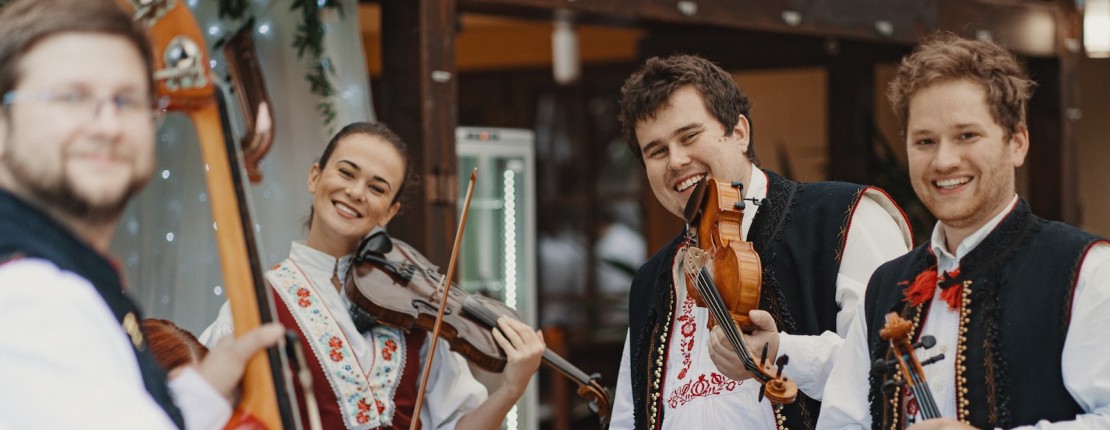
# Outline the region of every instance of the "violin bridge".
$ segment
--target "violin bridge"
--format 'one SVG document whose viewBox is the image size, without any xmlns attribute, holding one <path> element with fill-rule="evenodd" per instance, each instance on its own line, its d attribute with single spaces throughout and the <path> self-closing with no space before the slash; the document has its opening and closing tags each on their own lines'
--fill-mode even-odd
<svg viewBox="0 0 1110 430">
<path fill-rule="evenodd" d="M 701 249 L 691 246 L 686 249 L 684 257 L 684 269 L 687 274 L 697 274 L 708 262 L 709 257 L 708 253 Z"/>
</svg>

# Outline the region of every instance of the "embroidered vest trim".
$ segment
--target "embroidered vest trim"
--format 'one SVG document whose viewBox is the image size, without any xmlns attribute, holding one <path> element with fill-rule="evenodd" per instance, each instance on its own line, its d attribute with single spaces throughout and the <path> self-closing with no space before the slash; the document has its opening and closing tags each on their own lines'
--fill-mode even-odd
<svg viewBox="0 0 1110 430">
<path fill-rule="evenodd" d="M 287 259 L 266 274 L 266 278 L 290 311 L 323 368 L 323 372 L 337 399 L 347 428 L 355 430 L 367 430 L 391 425 L 396 408 L 393 397 L 401 381 L 402 372 L 405 366 L 406 346 L 404 334 L 400 329 L 380 325 L 372 328 L 373 337 L 374 361 L 368 375 L 363 373 L 362 368 L 350 346 L 348 340 L 329 310 L 321 300 L 315 287 L 292 261 Z"/>
</svg>

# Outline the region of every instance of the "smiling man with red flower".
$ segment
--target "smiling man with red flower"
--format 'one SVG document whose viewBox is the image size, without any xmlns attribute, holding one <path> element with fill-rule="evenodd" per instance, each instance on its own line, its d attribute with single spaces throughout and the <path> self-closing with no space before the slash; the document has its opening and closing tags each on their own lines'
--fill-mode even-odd
<svg viewBox="0 0 1110 430">
<path fill-rule="evenodd" d="M 888 93 L 894 108 L 903 120 L 911 183 L 917 195 L 938 220 L 930 241 L 874 271 L 862 308 L 829 378 L 819 428 L 901 428 L 912 423 L 915 430 L 939 428 L 1110 428 L 1110 344 L 1102 340 L 1110 327 L 1110 246 L 1106 241 L 1067 225 L 1037 218 L 1015 191 L 1015 169 L 1023 164 L 1030 144 L 1024 112 L 1034 85 L 1011 52 L 991 42 L 964 40 L 952 34 L 942 33 L 932 36 L 903 61 Z M 878 337 L 888 312 L 897 312 L 914 324 L 914 339 L 931 335 L 937 342 L 930 355 L 943 354 L 940 360 L 924 368 L 925 381 L 941 418 L 925 420 L 914 396 L 905 389 L 881 389 L 897 370 L 873 362 L 890 359 L 889 345 Z"/>
</svg>

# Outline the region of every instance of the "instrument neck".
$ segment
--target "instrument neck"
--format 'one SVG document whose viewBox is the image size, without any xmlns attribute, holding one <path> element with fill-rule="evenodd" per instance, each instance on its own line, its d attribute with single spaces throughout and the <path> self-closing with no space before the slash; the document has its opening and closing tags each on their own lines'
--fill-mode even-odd
<svg viewBox="0 0 1110 430">
<path fill-rule="evenodd" d="M 762 368 L 754 360 L 743 336 L 733 321 L 726 305 L 717 288 L 709 271 L 703 267 L 693 279 L 696 284 L 696 288 L 717 324 L 724 332 L 728 340 L 747 370 L 751 372 L 761 383 L 765 383 L 770 379 L 762 372 Z"/>
</svg>

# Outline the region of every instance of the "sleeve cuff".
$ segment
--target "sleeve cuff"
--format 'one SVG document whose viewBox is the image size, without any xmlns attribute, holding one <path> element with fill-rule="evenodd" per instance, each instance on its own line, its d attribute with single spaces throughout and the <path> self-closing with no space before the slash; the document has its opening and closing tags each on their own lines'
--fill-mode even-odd
<svg viewBox="0 0 1110 430">
<path fill-rule="evenodd" d="M 181 411 L 185 419 L 186 429 L 195 430 L 222 429 L 231 417 L 232 410 L 230 405 L 219 392 L 206 381 L 191 365 L 182 369 L 175 378 L 169 381 L 169 386 L 174 395 L 175 402 Z"/>
<path fill-rule="evenodd" d="M 844 341 L 835 333 L 827 331 L 818 336 L 794 335 L 780 332 L 778 354 L 790 356 L 789 365 L 785 368 L 785 373 L 793 378 L 799 389 L 808 396 L 818 401 L 822 399 L 825 383 L 830 373 L 836 352 Z"/>
</svg>

